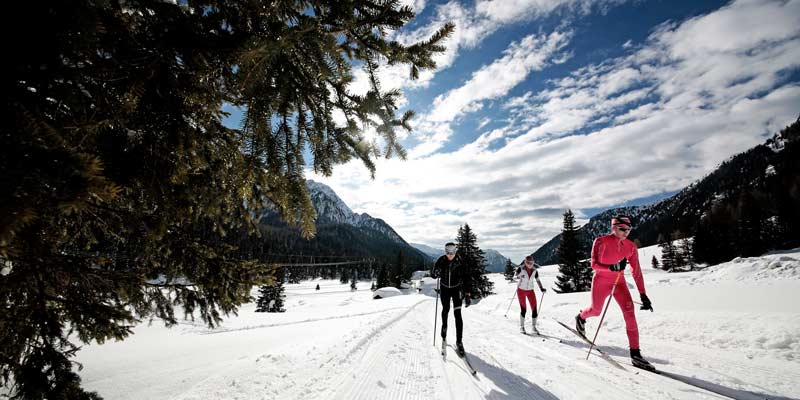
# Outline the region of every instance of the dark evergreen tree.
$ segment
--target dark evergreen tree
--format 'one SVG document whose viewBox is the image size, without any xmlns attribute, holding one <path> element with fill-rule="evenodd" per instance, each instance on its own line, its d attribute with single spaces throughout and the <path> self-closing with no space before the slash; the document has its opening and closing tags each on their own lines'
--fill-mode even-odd
<svg viewBox="0 0 800 400">
<path fill-rule="evenodd" d="M 410 282 L 412 271 L 407 265 L 405 256 L 403 252 L 399 250 L 396 261 L 392 265 L 389 278 L 390 285 L 395 287 L 402 290 L 402 284 L 405 283 Z"/>
<path fill-rule="evenodd" d="M 284 269 L 282 268 L 271 283 L 261 286 L 259 290 L 259 296 L 256 302 L 256 312 L 284 312 L 284 289 L 283 285 Z"/>
<path fill-rule="evenodd" d="M 0 261 L 14 264 L 11 273 L 0 278 L 0 341 L 2 349 L 0 379 L 14 398 L 87 398 L 69 361 L 81 343 L 125 339 L 141 319 L 157 318 L 175 326 L 175 305 L 213 327 L 250 298 L 250 289 L 268 279 L 272 268 L 254 257 L 254 249 L 241 246 L 240 239 L 256 232 L 252 218 L 269 205 L 308 236 L 314 234 L 314 214 L 303 175 L 307 157 L 314 171 L 330 176 L 335 165 L 359 158 L 374 173 L 374 158 L 406 155 L 396 140 L 396 129 L 410 129 L 411 110 L 397 117 L 399 91 L 381 92 L 376 72 L 380 63 L 409 65 L 411 78 L 435 65 L 432 57 L 455 27 L 448 23 L 427 41 L 406 45 L 389 39 L 386 31 L 398 29 L 414 17 L 412 10 L 394 1 L 337 2 L 314 0 L 298 2 L 220 1 L 67 1 L 6 4 L 5 13 L 14 16 L 3 25 L 4 37 L 25 38 L 7 42 L 9 76 L 0 94 L 4 99 L 0 130 Z M 352 95 L 353 65 L 365 68 L 371 87 L 364 95 Z M 223 125 L 225 103 L 245 109 L 241 128 L 233 129 Z M 361 132 L 365 125 L 373 126 L 381 139 L 371 143 Z M 345 127 L 334 124 L 334 111 L 346 117 Z"/>
<path fill-rule="evenodd" d="M 591 266 L 580 261 L 580 247 L 578 235 L 578 230 L 575 226 L 575 220 L 573 212 L 568 209 L 563 215 L 563 226 L 561 236 L 561 241 L 557 251 L 559 263 L 559 274 L 556 279 L 557 292 L 564 293 L 586 291 L 590 289 L 592 273 Z"/>
<path fill-rule="evenodd" d="M 655 255 L 652 257 L 651 264 L 652 268 L 657 269 L 659 269 L 659 262 Z"/>
<path fill-rule="evenodd" d="M 381 263 L 378 269 L 378 271 L 375 286 L 376 284 L 376 289 L 392 286 L 389 273 L 389 267 L 385 264 Z"/>
<path fill-rule="evenodd" d="M 706 214 L 696 226 L 694 234 L 693 250 L 695 262 L 713 265 L 732 259 L 738 254 L 735 244 L 735 238 L 732 232 L 736 232 L 735 223 L 731 215 L 729 208 L 719 204 L 711 207 Z"/>
<path fill-rule="evenodd" d="M 680 257 L 674 244 L 671 235 L 664 235 L 660 244 L 659 245 L 662 251 L 661 263 L 662 269 L 669 272 L 673 272 L 677 270 L 681 267 L 680 262 Z"/>
<path fill-rule="evenodd" d="M 681 242 L 681 236 L 680 232 L 676 232 L 671 235 L 672 240 L 670 244 L 671 245 L 672 259 L 672 266 L 671 270 L 675 272 L 682 271 L 686 269 L 688 263 L 689 255 L 684 253 L 682 248 L 680 244 Z"/>
<path fill-rule="evenodd" d="M 737 256 L 748 257 L 752 257 L 759 256 L 768 250 L 764 229 L 767 224 L 766 218 L 764 218 L 761 211 L 762 207 L 759 203 L 754 193 L 747 191 L 740 194 L 735 210 L 736 228 L 736 242 Z"/>
<path fill-rule="evenodd" d="M 682 269 L 691 271 L 696 268 L 696 264 L 694 260 L 693 242 L 691 238 L 684 238 L 680 240 L 677 251 L 681 255 L 680 257 L 683 263 L 681 267 Z"/>
<path fill-rule="evenodd" d="M 473 299 L 480 299 L 492 294 L 493 284 L 486 275 L 486 265 L 485 252 L 477 246 L 477 236 L 466 222 L 459 230 L 456 238 L 457 256 L 462 264 L 466 271 L 467 286 L 472 290 L 471 295 Z"/>
<path fill-rule="evenodd" d="M 516 268 L 518 268 L 510 261 L 512 260 L 507 260 L 504 272 L 504 275 L 505 279 L 509 281 L 513 281 L 513 278 L 516 272 Z"/>
</svg>

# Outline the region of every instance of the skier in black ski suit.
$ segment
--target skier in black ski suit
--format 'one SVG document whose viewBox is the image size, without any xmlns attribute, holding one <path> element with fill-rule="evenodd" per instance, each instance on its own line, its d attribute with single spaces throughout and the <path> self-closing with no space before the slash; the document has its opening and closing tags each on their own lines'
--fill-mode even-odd
<svg viewBox="0 0 800 400">
<path fill-rule="evenodd" d="M 444 344 L 446 341 L 448 314 L 450 309 L 450 301 L 452 300 L 456 325 L 457 349 L 460 356 L 464 356 L 464 348 L 462 343 L 463 323 L 461 314 L 462 300 L 466 300 L 466 306 L 471 305 L 470 292 L 468 275 L 464 265 L 456 254 L 456 247 L 454 243 L 447 243 L 445 246 L 445 255 L 441 256 L 435 263 L 432 271 L 431 276 L 439 279 L 439 292 L 442 302 L 442 317 L 441 336 Z"/>
</svg>

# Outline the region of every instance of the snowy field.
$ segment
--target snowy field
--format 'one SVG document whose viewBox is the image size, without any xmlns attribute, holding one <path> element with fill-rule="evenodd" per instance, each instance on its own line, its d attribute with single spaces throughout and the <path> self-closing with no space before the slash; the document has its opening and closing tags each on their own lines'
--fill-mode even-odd
<svg viewBox="0 0 800 400">
<path fill-rule="evenodd" d="M 679 381 L 631 368 L 623 320 L 613 300 L 597 342 L 628 370 L 618 370 L 596 355 L 586 360 L 586 345 L 554 321 L 561 320 L 571 325 L 575 314 L 589 303 L 589 293 L 559 295 L 549 289 L 543 300 L 539 328 L 545 339 L 518 334 L 518 305 L 515 299 L 507 318 L 503 317 L 515 287 L 493 273 L 496 294 L 464 310 L 465 347 L 478 373 L 473 378 L 452 351 L 445 362 L 433 346 L 434 297 L 416 293 L 372 301 L 368 283 L 361 282 L 356 293 L 337 281 L 316 281 L 286 286 L 286 312 L 281 314 L 254 313 L 255 304 L 248 304 L 220 328 L 211 331 L 199 323 L 186 322 L 170 330 L 157 323 L 137 327 L 133 336 L 125 341 L 86 346 L 78 354 L 84 386 L 110 399 L 720 399 L 724 397 Z M 701 271 L 671 274 L 648 267 L 655 248 L 641 249 L 646 287 L 656 312 L 637 311 L 643 354 L 658 368 L 736 398 L 800 398 L 800 250 L 734 261 Z M 558 267 L 548 266 L 539 270 L 546 288 L 552 288 Z M 594 334 L 599 318 L 592 318 L 586 330 Z M 450 322 L 450 342 L 455 342 L 455 326 Z M 629 270 L 626 278 L 637 300 Z"/>
</svg>

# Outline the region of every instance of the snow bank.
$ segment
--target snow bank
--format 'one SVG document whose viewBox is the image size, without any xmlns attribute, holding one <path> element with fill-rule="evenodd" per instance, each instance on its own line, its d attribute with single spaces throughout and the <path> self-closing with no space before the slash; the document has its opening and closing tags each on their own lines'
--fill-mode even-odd
<svg viewBox="0 0 800 400">
<path fill-rule="evenodd" d="M 376 290 L 373 294 L 373 299 L 378 299 L 399 296 L 403 294 L 399 289 L 392 287 L 383 287 L 385 288 L 380 288 Z"/>
<path fill-rule="evenodd" d="M 731 261 L 711 267 L 699 274 L 691 281 L 695 283 L 703 283 L 723 281 L 730 281 L 749 282 L 769 280 L 800 280 L 800 249 L 776 252 L 759 257 L 742 258 L 738 257 Z"/>
</svg>

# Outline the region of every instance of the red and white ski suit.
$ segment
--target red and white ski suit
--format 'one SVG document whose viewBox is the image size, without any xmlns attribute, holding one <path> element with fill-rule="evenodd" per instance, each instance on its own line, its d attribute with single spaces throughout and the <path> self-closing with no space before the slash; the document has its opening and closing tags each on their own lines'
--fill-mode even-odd
<svg viewBox="0 0 800 400">
<path fill-rule="evenodd" d="M 532 317 L 537 319 L 538 315 L 537 305 L 533 282 L 535 280 L 541 289 L 542 287 L 536 268 L 528 268 L 523 266 L 518 268 L 514 278 L 520 278 L 518 285 L 517 294 L 520 305 L 522 317 L 525 317 L 526 311 L 526 298 L 532 307 Z"/>
<path fill-rule="evenodd" d="M 627 239 L 619 239 L 613 233 L 599 237 L 594 241 L 591 254 L 591 266 L 594 271 L 591 290 L 592 302 L 591 306 L 583 310 L 580 315 L 584 320 L 601 314 L 605 300 L 609 295 L 617 275 L 624 272 L 610 271 L 609 266 L 618 263 L 623 259 L 627 259 L 637 288 L 640 294 L 645 294 L 645 288 L 641 269 L 638 259 L 638 248 L 633 242 Z M 623 274 L 620 278 L 614 290 L 614 298 L 622 310 L 631 349 L 639 349 L 639 333 L 634 311 L 634 305 Z"/>
</svg>

